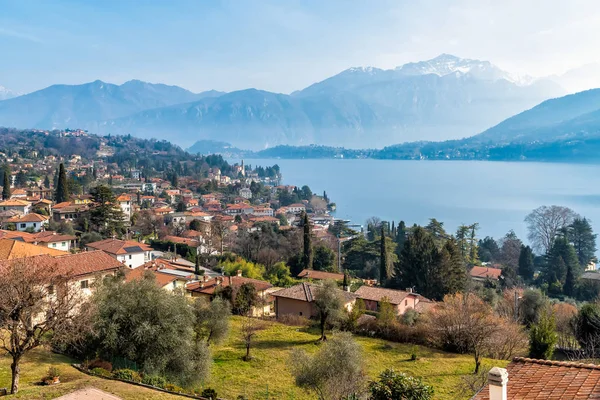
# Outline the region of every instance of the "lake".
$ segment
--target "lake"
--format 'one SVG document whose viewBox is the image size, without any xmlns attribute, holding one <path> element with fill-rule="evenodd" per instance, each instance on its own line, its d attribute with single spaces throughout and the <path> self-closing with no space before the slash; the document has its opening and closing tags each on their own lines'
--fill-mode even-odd
<svg viewBox="0 0 600 400">
<path fill-rule="evenodd" d="M 307 184 L 315 193 L 322 194 L 325 189 L 328 195 L 337 205 L 336 217 L 350 220 L 354 223 L 363 224 L 370 216 L 376 216 L 384 220 L 403 220 L 408 224 L 426 224 L 431 217 L 443 221 L 446 230 L 453 233 L 460 224 L 480 223 L 479 237 L 492 236 L 498 239 L 512 229 L 525 241 L 526 235 L 525 216 L 536 207 L 543 205 L 558 205 L 567 206 L 591 220 L 595 231 L 600 233 L 600 165 L 512 162 L 460 161 L 416 161 L 319 159 L 301 160 L 249 159 L 244 162 L 253 166 L 279 164 L 283 175 L 283 183 L 300 186 Z"/>
</svg>

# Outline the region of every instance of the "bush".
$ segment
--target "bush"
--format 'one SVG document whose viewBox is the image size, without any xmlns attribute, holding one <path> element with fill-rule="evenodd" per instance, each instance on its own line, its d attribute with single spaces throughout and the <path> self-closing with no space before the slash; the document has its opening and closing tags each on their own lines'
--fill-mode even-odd
<svg viewBox="0 0 600 400">
<path fill-rule="evenodd" d="M 276 320 L 280 323 L 290 326 L 307 327 L 310 323 L 310 322 L 307 317 L 297 315 L 289 314 L 285 314 Z"/>
<path fill-rule="evenodd" d="M 113 372 L 113 377 L 117 379 L 135 382 L 142 382 L 142 379 L 139 373 L 133 370 L 129 369 L 119 369 Z"/>
<path fill-rule="evenodd" d="M 52 366 L 50 367 L 49 367 L 47 372 L 47 376 L 51 378 L 58 377 L 60 376 L 60 372 L 57 367 Z"/>
<path fill-rule="evenodd" d="M 89 371 L 94 375 L 102 377 L 112 377 L 112 373 L 109 371 L 105 369 L 98 367 L 94 368 Z"/>
<path fill-rule="evenodd" d="M 142 379 L 142 383 L 152 386 L 160 388 L 164 388 L 168 384 L 167 383 L 166 379 L 160 376 L 152 375 L 144 375 Z"/>
<path fill-rule="evenodd" d="M 426 385 L 418 378 L 414 378 L 402 373 L 398 373 L 391 369 L 387 369 L 380 374 L 379 381 L 370 383 L 369 387 L 371 394 L 370 400 L 406 399 L 404 400 L 429 400 L 433 398 L 434 391 L 432 386 Z"/>
<path fill-rule="evenodd" d="M 110 372 L 112 371 L 113 367 L 111 363 L 107 361 L 99 359 L 95 359 L 88 363 L 87 368 L 90 370 L 97 368 L 100 368 Z"/>
<path fill-rule="evenodd" d="M 530 352 L 529 356 L 532 358 L 541 359 L 551 359 L 558 339 L 556 332 L 556 328 L 554 316 L 551 312 L 544 311 L 539 318 L 539 322 L 531 327 L 530 334 Z"/>
<path fill-rule="evenodd" d="M 214 389 L 210 388 L 206 388 L 201 392 L 201 396 L 211 400 L 217 400 L 217 393 Z"/>
<path fill-rule="evenodd" d="M 419 313 L 413 309 L 409 307 L 401 317 L 401 320 L 404 325 L 410 326 L 414 326 L 417 321 L 419 317 Z"/>
<path fill-rule="evenodd" d="M 165 390 L 176 393 L 183 393 L 184 391 L 184 389 L 176 385 L 169 383 L 167 383 L 164 388 Z"/>
</svg>

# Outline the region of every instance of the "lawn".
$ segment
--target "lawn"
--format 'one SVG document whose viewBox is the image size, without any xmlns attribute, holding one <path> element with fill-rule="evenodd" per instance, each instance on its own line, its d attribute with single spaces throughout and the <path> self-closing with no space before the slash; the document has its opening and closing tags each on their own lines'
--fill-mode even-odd
<svg viewBox="0 0 600 400">
<path fill-rule="evenodd" d="M 289 366 L 289 356 L 292 349 L 299 347 L 313 353 L 318 347 L 317 340 L 319 336 L 317 332 L 275 323 L 266 323 L 266 329 L 259 332 L 252 350 L 253 360 L 249 362 L 243 361 L 244 349 L 240 337 L 241 318 L 233 316 L 231 330 L 228 340 L 213 347 L 214 362 L 210 381 L 206 386 L 214 388 L 220 397 L 233 400 L 243 393 L 250 399 L 313 399 L 312 395 L 296 387 Z M 417 347 L 418 361 L 409 361 L 413 345 L 388 342 L 383 340 L 360 337 L 355 337 L 364 349 L 365 368 L 369 378 L 375 378 L 384 369 L 392 367 L 398 371 L 421 377 L 425 382 L 434 386 L 436 399 L 457 399 L 457 388 L 462 376 L 471 373 L 474 363 L 471 356 L 446 353 L 424 347 Z M 22 365 L 21 390 L 17 396 L 9 396 L 5 399 L 21 398 L 26 399 L 50 399 L 80 388 L 92 386 L 126 399 L 143 400 L 184 399 L 179 397 L 119 382 L 88 376 L 71 367 L 69 359 L 42 349 L 37 349 L 26 357 Z M 42 378 L 50 365 L 56 365 L 61 371 L 61 384 L 53 387 L 38 386 L 37 382 Z M 0 356 L 0 387 L 10 387 L 10 358 Z M 484 360 L 484 365 L 506 366 L 506 361 Z"/>
</svg>

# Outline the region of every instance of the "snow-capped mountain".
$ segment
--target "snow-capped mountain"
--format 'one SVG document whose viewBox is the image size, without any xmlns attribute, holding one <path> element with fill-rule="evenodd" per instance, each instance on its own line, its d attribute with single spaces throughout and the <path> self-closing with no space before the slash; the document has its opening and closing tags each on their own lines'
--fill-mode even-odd
<svg viewBox="0 0 600 400">
<path fill-rule="evenodd" d="M 20 94 L 9 89 L 4 87 L 5 86 L 0 85 L 0 100 L 4 100 L 19 96 Z"/>
<path fill-rule="evenodd" d="M 396 72 L 403 75 L 422 75 L 431 74 L 443 76 L 455 73 L 463 74 L 472 76 L 477 79 L 496 81 L 502 79 L 521 86 L 526 86 L 532 84 L 535 79 L 527 75 L 521 76 L 502 70 L 488 61 L 484 61 L 473 59 L 460 58 L 449 54 L 442 54 L 439 56 L 430 60 L 404 64 L 404 65 L 395 68 Z"/>
</svg>

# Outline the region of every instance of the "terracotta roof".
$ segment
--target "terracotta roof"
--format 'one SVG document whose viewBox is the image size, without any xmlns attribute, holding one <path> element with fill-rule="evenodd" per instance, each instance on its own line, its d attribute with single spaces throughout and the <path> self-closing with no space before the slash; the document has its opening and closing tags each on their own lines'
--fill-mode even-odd
<svg viewBox="0 0 600 400">
<path fill-rule="evenodd" d="M 62 241 L 71 241 L 76 239 L 76 236 L 66 235 L 61 234 L 51 231 L 45 231 L 30 235 L 34 240 L 38 242 L 45 243 L 50 243 Z"/>
<path fill-rule="evenodd" d="M 142 279 L 145 273 L 148 272 L 152 273 L 154 275 L 156 283 L 161 287 L 163 287 L 169 284 L 176 280 L 182 278 L 175 275 L 171 275 L 159 272 L 158 267 L 152 267 L 150 262 L 136 268 L 125 271 L 125 280 L 128 281 L 138 280 Z M 173 269 L 168 267 L 167 267 L 169 269 Z"/>
<path fill-rule="evenodd" d="M 317 285 L 303 282 L 297 285 L 287 288 L 271 293 L 272 296 L 286 298 L 308 302 L 314 301 Z M 353 300 L 358 297 L 353 293 L 339 290 L 340 294 L 343 296 L 345 301 L 348 302 Z"/>
<path fill-rule="evenodd" d="M 0 239 L 11 239 L 19 241 L 31 243 L 35 241 L 34 236 L 33 234 L 27 232 L 17 231 L 0 230 Z"/>
<path fill-rule="evenodd" d="M 482 279 L 488 278 L 497 280 L 501 277 L 502 269 L 479 266 L 474 266 L 470 271 L 470 276 L 476 278 L 484 278 Z"/>
<path fill-rule="evenodd" d="M 119 202 L 131 201 L 131 196 L 126 194 L 120 194 L 122 195 L 118 196 L 116 200 Z"/>
<path fill-rule="evenodd" d="M 596 399 L 600 398 L 600 365 L 569 362 L 563 362 L 531 359 L 527 358 L 515 358 L 507 367 L 508 374 L 507 393 L 507 399 L 511 400 L 522 399 L 559 399 L 563 400 Z M 487 385 L 471 399 L 476 400 L 489 400 L 489 386 Z"/>
<path fill-rule="evenodd" d="M 186 238 L 175 236 L 169 236 L 164 236 L 163 240 L 175 243 L 188 245 L 192 247 L 198 247 L 200 243 L 195 239 Z"/>
<path fill-rule="evenodd" d="M 65 201 L 65 202 L 58 203 L 53 206 L 54 209 L 60 209 L 66 207 L 72 206 L 75 205 L 74 203 L 69 201 Z"/>
<path fill-rule="evenodd" d="M 6 260 L 30 257 L 44 254 L 56 256 L 67 254 L 63 251 L 53 249 L 43 246 L 39 246 L 29 243 L 12 239 L 0 239 L 0 260 Z"/>
<path fill-rule="evenodd" d="M 65 252 L 60 252 L 64 255 L 52 257 L 63 268 L 75 276 L 85 275 L 114 270 L 124 267 L 124 265 L 103 251 L 88 251 L 75 254 L 65 254 Z"/>
<path fill-rule="evenodd" d="M 390 304 L 399 305 L 407 296 L 412 295 L 416 295 L 406 291 L 390 289 L 383 288 L 379 287 L 375 287 L 364 285 L 357 289 L 355 293 L 359 298 L 366 300 L 376 301 L 378 302 L 386 296 Z"/>
<path fill-rule="evenodd" d="M 133 241 L 127 241 L 115 239 L 106 239 L 104 240 L 95 242 L 87 244 L 86 246 L 93 249 L 102 250 L 110 254 L 121 254 L 138 253 L 152 250 L 152 248 L 144 243 Z"/>
<path fill-rule="evenodd" d="M 304 269 L 296 276 L 299 278 L 313 279 L 320 280 L 326 280 L 330 279 L 335 280 L 344 280 L 344 275 L 340 273 L 334 273 L 322 271 Z"/>
<path fill-rule="evenodd" d="M 229 286 L 238 287 L 244 284 L 249 283 L 253 285 L 258 292 L 271 288 L 272 286 L 269 282 L 238 276 L 224 276 L 211 279 L 205 282 L 195 282 L 187 286 L 188 290 L 198 293 L 209 294 L 214 294 L 215 290 L 220 286 L 225 287 Z M 221 280 L 220 284 L 217 282 Z"/>
<path fill-rule="evenodd" d="M 23 207 L 31 205 L 30 204 L 30 202 L 22 200 L 16 199 L 11 199 L 7 200 L 0 202 L 0 207 L 7 206 L 23 206 Z"/>
<path fill-rule="evenodd" d="M 14 216 L 8 219 L 7 222 L 12 223 L 34 222 L 43 222 L 49 220 L 49 217 L 45 216 L 35 213 L 28 213 L 30 214 Z"/>
</svg>

